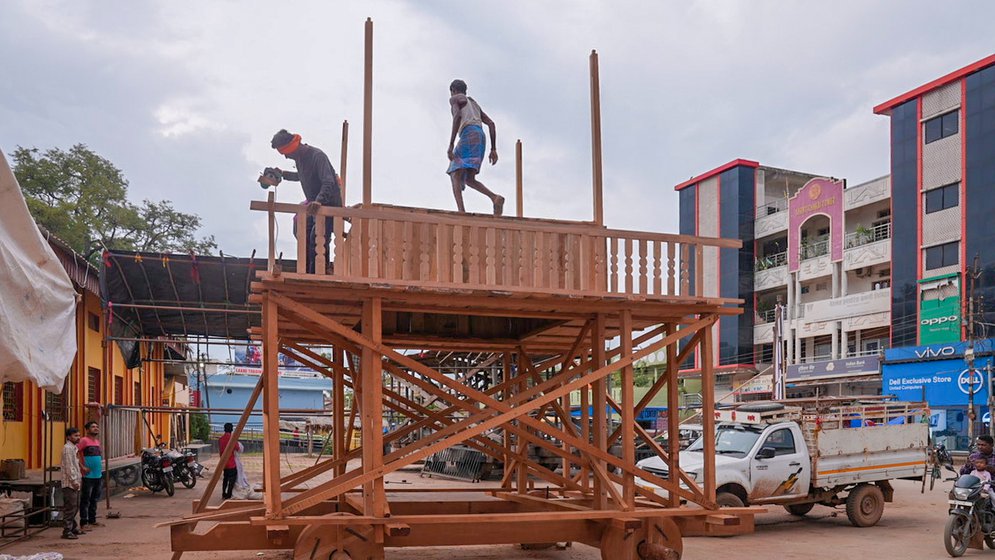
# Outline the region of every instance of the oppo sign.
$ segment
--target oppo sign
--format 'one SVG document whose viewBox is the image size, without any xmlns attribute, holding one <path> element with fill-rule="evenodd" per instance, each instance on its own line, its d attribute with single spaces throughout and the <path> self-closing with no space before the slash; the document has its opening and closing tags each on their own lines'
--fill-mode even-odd
<svg viewBox="0 0 995 560">
<path fill-rule="evenodd" d="M 951 316 L 937 317 L 920 320 L 920 325 L 925 326 L 934 326 L 943 324 L 951 322 L 955 323 L 959 321 L 959 317 L 955 315 L 949 315 Z"/>
</svg>

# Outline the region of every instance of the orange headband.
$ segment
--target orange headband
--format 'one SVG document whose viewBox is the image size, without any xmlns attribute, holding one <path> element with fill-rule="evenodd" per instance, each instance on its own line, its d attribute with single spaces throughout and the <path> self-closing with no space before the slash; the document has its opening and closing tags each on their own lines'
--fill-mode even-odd
<svg viewBox="0 0 995 560">
<path fill-rule="evenodd" d="M 299 134 L 295 134 L 290 142 L 285 145 L 278 148 L 277 149 L 278 152 L 283 155 L 287 155 L 291 154 L 296 151 L 299 147 L 301 141 L 301 137 Z"/>
</svg>

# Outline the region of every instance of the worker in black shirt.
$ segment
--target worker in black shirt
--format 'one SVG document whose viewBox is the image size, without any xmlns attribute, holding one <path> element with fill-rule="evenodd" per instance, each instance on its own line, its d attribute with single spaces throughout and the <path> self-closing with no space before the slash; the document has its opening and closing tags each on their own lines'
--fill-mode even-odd
<svg viewBox="0 0 995 560">
<path fill-rule="evenodd" d="M 327 155 L 321 150 L 301 142 L 301 136 L 282 129 L 274 135 L 270 146 L 281 154 L 295 162 L 297 168 L 296 172 L 279 170 L 284 180 L 300 181 L 307 203 L 307 256 L 306 271 L 314 274 L 316 253 L 314 217 L 321 206 L 342 207 L 343 203 L 338 178 Z M 329 217 L 325 219 L 325 227 L 323 239 L 326 261 L 329 256 L 329 242 L 333 227 L 333 219 Z M 295 238 L 297 234 L 297 221 L 294 225 Z"/>
</svg>

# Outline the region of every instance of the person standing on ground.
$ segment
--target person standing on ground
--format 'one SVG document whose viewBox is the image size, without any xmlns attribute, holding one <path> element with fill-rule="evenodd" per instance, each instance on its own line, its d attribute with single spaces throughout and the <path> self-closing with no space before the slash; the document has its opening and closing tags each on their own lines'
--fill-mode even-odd
<svg viewBox="0 0 995 560">
<path fill-rule="evenodd" d="M 496 125 L 475 100 L 466 95 L 468 85 L 462 80 L 457 79 L 450 84 L 450 102 L 453 119 L 450 140 L 447 154 L 451 163 L 447 172 L 450 176 L 454 195 L 459 213 L 466 213 L 462 192 L 467 185 L 491 199 L 495 216 L 502 216 L 505 199 L 491 191 L 482 183 L 476 179 L 481 167 L 486 149 L 486 140 L 481 124 L 487 124 L 489 131 L 491 149 L 488 159 L 493 166 L 498 160 L 496 145 Z M 455 144 L 458 136 L 459 142 Z"/>
<path fill-rule="evenodd" d="M 223 470 L 222 493 L 222 498 L 227 500 L 232 498 L 235 485 L 238 478 L 238 467 L 236 454 L 241 448 L 240 442 L 236 441 L 234 450 L 225 464 Z M 233 436 L 233 423 L 225 423 L 223 428 L 225 433 L 221 437 L 218 442 L 220 453 L 223 453 L 229 442 Z"/>
<path fill-rule="evenodd" d="M 63 505 L 62 512 L 64 527 L 62 538 L 67 539 L 77 539 L 82 532 L 77 523 L 76 518 L 80 507 L 79 501 L 82 479 L 80 452 L 77 446 L 82 436 L 76 427 L 70 427 L 65 430 L 66 442 L 63 448 L 61 458 L 62 486 Z"/>
<path fill-rule="evenodd" d="M 287 158 L 294 161 L 297 168 L 297 172 L 278 170 L 283 180 L 300 181 L 305 196 L 308 214 L 307 223 L 307 256 L 306 271 L 314 274 L 316 253 L 315 232 L 315 215 L 321 206 L 339 207 L 343 206 L 338 178 L 327 155 L 321 149 L 302 143 L 300 134 L 291 134 L 286 129 L 282 129 L 273 136 L 271 147 Z M 326 263 L 329 256 L 329 242 L 333 227 L 333 219 L 329 217 L 325 219 L 325 229 L 323 237 Z M 295 219 L 294 224 L 294 235 L 298 238 L 297 223 Z"/>
<path fill-rule="evenodd" d="M 83 460 L 81 468 L 83 475 L 79 499 L 80 517 L 80 528 L 85 531 L 89 527 L 100 527 L 104 525 L 96 521 L 97 504 L 100 498 L 103 473 L 103 462 L 101 444 L 99 440 L 100 431 L 98 423 L 94 421 L 88 421 L 84 427 L 86 435 L 80 439 L 77 447 Z"/>
</svg>

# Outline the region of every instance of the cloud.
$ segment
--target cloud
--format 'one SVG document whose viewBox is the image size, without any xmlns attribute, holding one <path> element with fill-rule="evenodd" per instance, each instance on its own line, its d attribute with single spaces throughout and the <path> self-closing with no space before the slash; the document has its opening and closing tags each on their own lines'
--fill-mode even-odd
<svg viewBox="0 0 995 560">
<path fill-rule="evenodd" d="M 757 158 L 764 164 L 830 174 L 859 182 L 888 172 L 887 119 L 870 113 L 873 105 L 990 54 L 988 23 L 995 10 L 988 2 L 966 2 L 938 13 L 929 2 L 846 1 L 829 4 L 775 1 L 613 2 L 512 2 L 460 4 L 445 1 L 356 3 L 304 1 L 284 5 L 260 1 L 171 4 L 23 0 L 0 5 L 0 47 L 9 79 L 0 83 L 0 147 L 88 145 L 124 169 L 134 198 L 172 199 L 180 210 L 199 213 L 224 251 L 244 255 L 265 247 L 265 222 L 248 211 L 248 200 L 263 198 L 254 178 L 264 166 L 288 164 L 268 147 L 271 135 L 280 128 L 295 130 L 339 162 L 342 120 L 349 120 L 348 204 L 361 198 L 363 23 L 368 15 L 375 20 L 374 199 L 393 204 L 454 208 L 444 159 L 450 124 L 446 87 L 455 76 L 468 80 L 470 92 L 497 122 L 501 163 L 484 168 L 480 179 L 513 202 L 515 139 L 524 140 L 526 215 L 585 220 L 591 218 L 591 166 L 588 55 L 597 48 L 601 62 L 606 218 L 611 227 L 677 231 L 675 183 L 737 157 Z M 302 195 L 293 183 L 279 187 L 278 199 L 298 203 Z M 471 192 L 467 197 L 469 210 L 489 211 L 488 200 Z M 282 224 L 281 246 L 289 249 L 290 222 Z"/>
</svg>

